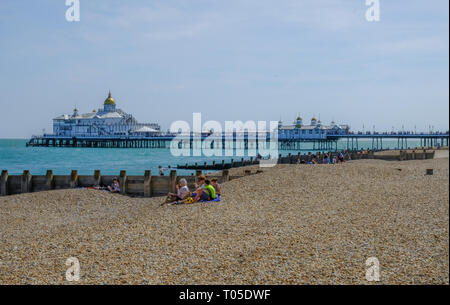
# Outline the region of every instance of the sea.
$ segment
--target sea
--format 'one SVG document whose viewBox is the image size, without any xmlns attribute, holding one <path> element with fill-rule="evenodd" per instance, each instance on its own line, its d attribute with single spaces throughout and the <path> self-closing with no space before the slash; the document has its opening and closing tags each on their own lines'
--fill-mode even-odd
<svg viewBox="0 0 450 305">
<path fill-rule="evenodd" d="M 7 170 L 10 175 L 22 174 L 24 170 L 29 170 L 32 175 L 44 175 L 49 168 L 57 175 L 68 175 L 73 170 L 77 170 L 79 175 L 86 175 L 93 174 L 94 170 L 100 170 L 103 175 L 119 175 L 121 170 L 126 170 L 128 175 L 143 175 L 146 170 L 151 170 L 153 175 L 158 175 L 158 167 L 162 166 L 167 176 L 172 168 L 177 170 L 178 175 L 189 175 L 194 172 L 190 170 L 177 169 L 176 166 L 181 164 L 208 163 L 235 160 L 240 160 L 243 156 L 214 156 L 210 157 L 202 156 L 172 156 L 170 149 L 140 148 L 80 148 L 58 147 L 26 147 L 27 139 L 0 139 L 0 170 Z M 397 140 L 383 140 L 383 148 L 396 149 L 397 145 Z M 372 141 L 359 140 L 359 149 L 367 149 L 372 147 Z M 308 144 L 304 144 L 301 154 L 309 152 L 316 153 L 312 146 L 308 148 Z M 286 155 L 290 153 L 297 154 L 298 150 L 280 150 L 278 154 Z M 346 149 L 347 141 L 338 141 L 338 149 Z M 419 146 L 419 141 L 408 140 L 408 146 L 412 147 Z M 248 155 L 243 158 L 249 159 Z"/>
</svg>

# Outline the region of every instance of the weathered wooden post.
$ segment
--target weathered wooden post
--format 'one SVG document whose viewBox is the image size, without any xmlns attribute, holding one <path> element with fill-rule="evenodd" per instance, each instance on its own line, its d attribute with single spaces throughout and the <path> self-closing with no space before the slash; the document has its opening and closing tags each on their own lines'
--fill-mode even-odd
<svg viewBox="0 0 450 305">
<path fill-rule="evenodd" d="M 52 190 L 54 187 L 54 180 L 53 171 L 51 170 L 47 170 L 46 174 L 45 189 L 48 190 Z"/>
<path fill-rule="evenodd" d="M 94 185 L 92 186 L 96 187 L 100 186 L 101 182 L 101 171 L 99 170 L 95 170 L 94 173 Z"/>
<path fill-rule="evenodd" d="M 228 169 L 224 169 L 222 170 L 222 174 L 223 180 L 224 182 L 229 181 L 229 171 Z"/>
<path fill-rule="evenodd" d="M 400 153 L 400 160 L 403 161 L 407 159 L 407 151 L 401 150 Z"/>
<path fill-rule="evenodd" d="M 76 188 L 78 185 L 78 175 L 77 170 L 72 170 L 70 180 L 70 188 Z"/>
<path fill-rule="evenodd" d="M 234 166 L 234 159 L 231 159 L 230 165 L 232 169 Z"/>
<path fill-rule="evenodd" d="M 120 189 L 120 193 L 122 194 L 126 194 L 127 190 L 127 174 L 125 170 L 121 170 L 120 173 L 119 179 Z"/>
<path fill-rule="evenodd" d="M 26 193 L 31 192 L 31 175 L 29 171 L 30 170 L 24 170 L 22 175 L 21 182 L 21 193 Z"/>
<path fill-rule="evenodd" d="M 170 173 L 169 190 L 170 192 L 175 193 L 176 193 L 176 186 L 177 178 L 177 174 L 176 170 L 171 170 Z"/>
<path fill-rule="evenodd" d="M 221 166 L 223 170 L 225 167 L 225 160 L 222 160 L 222 166 Z"/>
<path fill-rule="evenodd" d="M 8 181 L 8 171 L 6 170 L 2 170 L 2 171 L 0 179 L 0 196 L 6 196 L 8 193 L 7 183 Z"/>
<path fill-rule="evenodd" d="M 151 197 L 152 193 L 151 186 L 151 170 L 147 170 L 145 171 L 144 182 L 144 197 Z"/>
</svg>

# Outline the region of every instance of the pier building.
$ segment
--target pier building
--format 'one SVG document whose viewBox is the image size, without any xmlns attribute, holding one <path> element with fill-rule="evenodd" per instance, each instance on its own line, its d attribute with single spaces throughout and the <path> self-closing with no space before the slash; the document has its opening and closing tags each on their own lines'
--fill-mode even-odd
<svg viewBox="0 0 450 305">
<path fill-rule="evenodd" d="M 116 102 L 109 91 L 108 96 L 104 102 L 103 108 L 87 113 L 82 114 L 75 108 L 72 114 L 64 114 L 53 119 L 53 135 L 60 137 L 94 137 L 117 136 L 142 135 L 148 136 L 158 134 L 160 130 L 160 126 L 155 123 L 140 123 L 131 115 L 116 107 Z"/>
<path fill-rule="evenodd" d="M 311 140 L 318 139 L 316 140 L 325 139 L 331 135 L 344 135 L 349 134 L 350 126 L 343 124 L 337 124 L 333 121 L 328 125 L 322 124 L 322 122 L 313 117 L 309 125 L 303 124 L 303 120 L 301 116 L 298 116 L 296 120 L 290 125 L 283 125 L 281 119 L 278 124 L 279 136 L 278 134 L 279 139 L 287 140 L 288 139 L 300 139 Z"/>
</svg>

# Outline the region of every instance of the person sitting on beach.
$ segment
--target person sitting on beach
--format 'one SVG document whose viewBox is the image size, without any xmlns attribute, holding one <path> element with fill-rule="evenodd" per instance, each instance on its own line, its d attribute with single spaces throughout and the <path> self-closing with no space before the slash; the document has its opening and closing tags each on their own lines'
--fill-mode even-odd
<svg viewBox="0 0 450 305">
<path fill-rule="evenodd" d="M 194 202 L 196 202 L 195 199 L 200 197 L 200 196 L 202 193 L 205 186 L 205 183 L 206 177 L 202 175 L 198 176 L 198 183 L 194 183 L 195 192 L 190 195 L 194 198 Z M 198 198 L 197 201 L 199 200 Z"/>
<path fill-rule="evenodd" d="M 212 200 L 216 198 L 216 195 L 214 187 L 211 184 L 210 180 L 205 180 L 204 182 L 204 186 L 202 190 L 199 188 L 194 199 L 194 202 L 203 201 L 208 201 Z"/>
<path fill-rule="evenodd" d="M 180 179 L 179 183 L 176 185 L 177 193 L 173 193 L 169 192 L 165 203 L 168 203 L 182 201 L 187 198 L 190 194 L 186 179 L 182 178 L 184 179 Z"/>
<path fill-rule="evenodd" d="M 120 186 L 119 182 L 117 178 L 114 178 L 112 184 L 108 186 L 108 190 L 113 193 L 119 193 L 120 191 Z"/>
<path fill-rule="evenodd" d="M 221 187 L 219 183 L 218 184 L 218 179 L 216 178 L 212 178 L 211 181 L 212 186 L 214 187 L 215 191 L 217 197 L 220 197 L 221 191 Z"/>
<path fill-rule="evenodd" d="M 196 190 L 201 189 L 202 191 L 205 185 L 205 183 L 206 177 L 202 175 L 201 174 L 198 178 L 198 184 L 196 183 L 194 183 L 194 186 Z"/>
</svg>

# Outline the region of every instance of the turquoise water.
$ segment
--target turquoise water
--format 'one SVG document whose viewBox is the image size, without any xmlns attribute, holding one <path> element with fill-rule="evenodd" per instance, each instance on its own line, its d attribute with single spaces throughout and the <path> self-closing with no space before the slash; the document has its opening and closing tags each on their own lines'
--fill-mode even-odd
<svg viewBox="0 0 450 305">
<path fill-rule="evenodd" d="M 120 170 L 126 170 L 129 175 L 143 175 L 146 170 L 151 169 L 153 175 L 158 175 L 158 166 L 160 165 L 166 168 L 169 166 L 174 167 L 178 164 L 193 163 L 197 162 L 200 164 L 206 161 L 210 164 L 212 161 L 221 162 L 222 159 L 228 161 L 233 157 L 178 157 L 172 156 L 169 149 L 128 149 L 98 148 L 69 148 L 37 147 L 26 147 L 27 140 L 21 139 L 0 139 L 0 170 L 8 170 L 9 174 L 21 174 L 25 170 L 30 170 L 31 174 L 45 174 L 48 169 L 53 170 L 54 174 L 70 174 L 71 170 L 78 170 L 78 174 L 93 174 L 93 170 L 100 169 L 104 175 L 119 175 Z M 383 141 L 383 148 L 396 148 L 397 140 L 392 141 Z M 359 141 L 359 148 L 367 148 L 371 147 L 371 141 Z M 346 149 L 346 141 L 338 142 L 338 149 Z M 408 146 L 414 147 L 419 145 L 418 141 L 408 141 Z M 192 174 L 191 170 L 177 170 L 179 174 Z M 291 153 L 297 154 L 297 151 L 290 151 L 285 150 L 278 152 L 284 155 Z M 305 144 L 303 148 L 312 150 L 312 146 Z M 240 160 L 241 157 L 234 157 L 235 160 Z M 164 172 L 167 176 L 168 171 Z"/>
</svg>

